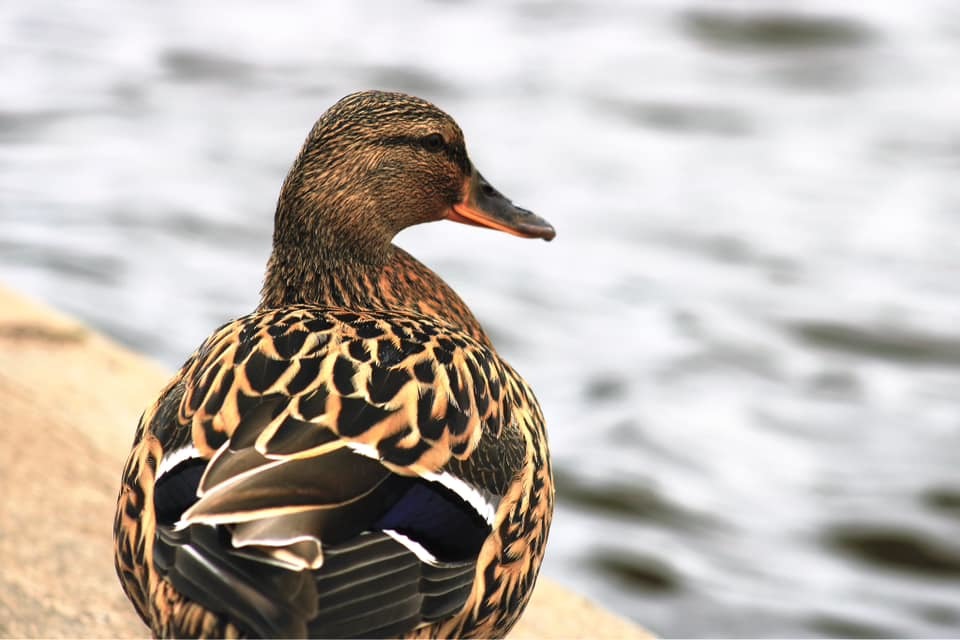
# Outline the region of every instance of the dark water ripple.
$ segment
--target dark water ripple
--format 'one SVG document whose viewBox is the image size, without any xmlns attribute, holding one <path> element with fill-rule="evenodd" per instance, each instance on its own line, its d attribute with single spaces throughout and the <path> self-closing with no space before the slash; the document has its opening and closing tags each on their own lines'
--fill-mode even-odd
<svg viewBox="0 0 960 640">
<path fill-rule="evenodd" d="M 123 261 L 113 254 L 92 254 L 84 250 L 77 251 L 69 249 L 53 252 L 40 250 L 35 246 L 26 246 L 22 243 L 0 240 L 0 263 L 15 264 L 31 267 L 55 273 L 60 277 L 73 278 L 90 281 L 109 286 L 118 286 L 124 267 Z"/>
<path fill-rule="evenodd" d="M 22 112 L 14 111 L 0 111 L 0 144 L 29 143 L 35 141 L 38 136 L 44 135 L 48 130 L 64 120 L 75 115 L 75 112 L 54 110 Z"/>
<path fill-rule="evenodd" d="M 811 629 L 824 637 L 831 638 L 902 638 L 905 634 L 901 631 L 883 627 L 873 624 L 870 620 L 866 620 L 849 617 L 844 617 L 825 615 L 814 616 L 810 623 Z"/>
<path fill-rule="evenodd" d="M 653 594 L 662 594 L 679 591 L 682 587 L 682 581 L 663 559 L 652 556 L 643 556 L 622 550 L 607 549 L 594 552 L 590 558 L 592 564 L 628 589 Z"/>
<path fill-rule="evenodd" d="M 621 117 L 628 123 L 644 126 L 663 131 L 675 131 L 679 133 L 699 133 L 732 136 L 749 135 L 754 129 L 754 125 L 749 116 L 732 108 L 716 105 L 674 103 L 659 101 L 631 102 L 619 101 L 606 101 L 598 104 L 605 111 Z"/>
<path fill-rule="evenodd" d="M 788 328 L 795 336 L 817 348 L 891 360 L 905 363 L 956 366 L 960 365 L 960 337 L 940 336 L 914 331 L 900 327 L 876 327 L 851 325 L 827 321 L 809 321 L 794 324 Z"/>
<path fill-rule="evenodd" d="M 953 487 L 941 486 L 936 487 L 932 487 L 923 492 L 919 500 L 938 513 L 960 520 L 960 486 Z"/>
<path fill-rule="evenodd" d="M 825 543 L 849 557 L 878 568 L 922 575 L 927 578 L 956 580 L 960 579 L 960 546 L 947 544 L 935 537 L 920 531 L 897 526 L 870 523 L 838 525 L 833 526 L 824 533 Z"/>
<path fill-rule="evenodd" d="M 724 48 L 743 48 L 778 52 L 813 49 L 861 47 L 875 40 L 877 36 L 860 21 L 826 15 L 811 15 L 781 11 L 720 11 L 702 8 L 681 13 L 681 22 L 690 35 L 705 45 Z"/>
<path fill-rule="evenodd" d="M 252 80 L 258 72 L 258 68 L 242 59 L 220 54 L 214 54 L 208 51 L 184 49 L 172 49 L 165 52 L 162 57 L 162 64 L 174 79 L 190 82 L 209 83 L 218 83 L 226 85 L 246 84 Z"/>
<path fill-rule="evenodd" d="M 577 478 L 575 474 L 561 467 L 555 470 L 555 479 L 560 502 L 574 505 L 580 509 L 606 515 L 651 522 L 679 529 L 702 529 L 707 526 L 716 527 L 717 523 L 707 514 L 698 514 L 672 502 L 657 489 L 635 483 L 629 485 L 608 483 L 600 484 Z"/>
</svg>

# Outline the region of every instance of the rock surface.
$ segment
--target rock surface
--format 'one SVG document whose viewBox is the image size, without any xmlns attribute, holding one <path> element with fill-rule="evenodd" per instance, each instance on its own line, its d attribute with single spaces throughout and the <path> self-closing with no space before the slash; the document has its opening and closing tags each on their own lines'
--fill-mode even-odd
<svg viewBox="0 0 960 640">
<path fill-rule="evenodd" d="M 169 375 L 157 366 L 115 344 L 75 320 L 0 288 L 0 486 L 4 489 L 0 507 L 0 637 L 147 637 L 149 633 L 123 595 L 112 566 L 112 520 L 120 473 L 140 412 L 154 397 Z M 548 580 L 540 579 L 531 604 L 510 638 L 649 638 L 643 630 Z"/>
</svg>

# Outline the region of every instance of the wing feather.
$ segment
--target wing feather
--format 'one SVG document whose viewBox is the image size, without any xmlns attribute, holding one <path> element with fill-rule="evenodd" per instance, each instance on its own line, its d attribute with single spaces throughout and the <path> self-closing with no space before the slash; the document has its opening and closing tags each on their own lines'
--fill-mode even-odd
<svg viewBox="0 0 960 640">
<path fill-rule="evenodd" d="M 400 633 L 457 611 L 471 594 L 478 554 L 492 529 L 495 511 L 523 464 L 523 441 L 517 434 L 513 394 L 523 392 L 492 348 L 431 318 L 378 312 L 346 312 L 302 306 L 251 315 L 220 328 L 185 366 L 176 421 L 188 430 L 199 457 L 209 460 L 196 487 L 197 498 L 160 537 L 158 564 L 187 595 L 238 611 L 261 602 L 266 594 L 257 584 L 259 573 L 314 571 L 316 582 L 309 592 L 323 600 L 319 609 L 298 607 L 309 633 L 374 636 Z M 244 612 L 246 626 L 254 631 L 278 630 L 279 609 L 257 617 Z M 166 488 L 158 485 L 155 500 L 173 505 L 184 504 L 183 483 L 166 482 Z M 237 593 L 228 592 L 235 581 L 246 586 Z M 214 595 L 197 596 L 204 588 Z"/>
<path fill-rule="evenodd" d="M 438 472 L 452 457 L 467 459 L 486 433 L 495 440 L 513 419 L 504 365 L 491 349 L 468 336 L 425 317 L 418 319 L 386 313 L 341 313 L 305 308 L 256 314 L 216 332 L 194 363 L 185 373 L 187 391 L 180 408 L 180 419 L 192 425 L 197 448 L 211 452 L 230 437 L 232 450 L 252 445 L 269 458 L 302 458 L 325 454 L 335 438 L 375 446 L 382 460 L 398 473 Z"/>
</svg>

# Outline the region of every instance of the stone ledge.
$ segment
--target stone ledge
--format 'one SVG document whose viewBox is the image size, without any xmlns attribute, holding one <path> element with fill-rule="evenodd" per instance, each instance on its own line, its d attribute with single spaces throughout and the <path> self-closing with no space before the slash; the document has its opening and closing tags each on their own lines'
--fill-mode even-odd
<svg viewBox="0 0 960 640">
<path fill-rule="evenodd" d="M 166 381 L 169 374 L 151 362 L 119 346 L 67 316 L 0 287 L 0 485 L 5 489 L 0 514 L 0 637 L 84 637 L 143 638 L 149 635 L 123 594 L 114 573 L 112 555 L 112 520 L 120 473 L 140 413 Z M 650 638 L 642 628 L 541 577 L 529 608 L 511 638 Z"/>
</svg>

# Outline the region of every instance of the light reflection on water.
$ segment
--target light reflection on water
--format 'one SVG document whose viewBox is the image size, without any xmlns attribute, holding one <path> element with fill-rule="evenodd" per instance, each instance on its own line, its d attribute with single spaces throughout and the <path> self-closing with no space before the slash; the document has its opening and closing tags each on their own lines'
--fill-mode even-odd
<svg viewBox="0 0 960 640">
<path fill-rule="evenodd" d="M 80 316 L 174 368 L 215 325 L 254 306 L 269 245 L 274 200 L 285 171 L 316 116 L 345 92 L 371 87 L 405 90 L 432 99 L 455 116 L 465 130 L 473 159 L 497 188 L 555 223 L 559 239 L 548 245 L 443 224 L 404 231 L 398 242 L 441 272 L 469 302 L 504 353 L 535 387 L 550 423 L 561 500 L 544 571 L 665 635 L 817 636 L 954 635 L 960 630 L 960 367 L 960 181 L 960 12 L 950 2 L 862 3 L 844 9 L 827 2 L 764 3 L 660 2 L 385 3 L 374 7 L 252 3 L 176 2 L 150 7 L 107 1 L 11 3 L 0 8 L 0 278 Z"/>
</svg>

